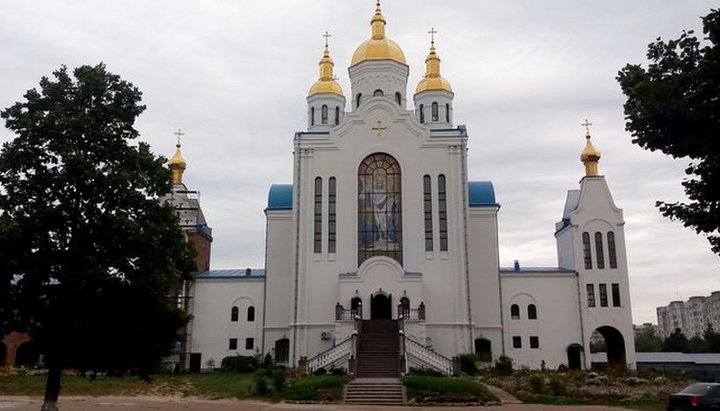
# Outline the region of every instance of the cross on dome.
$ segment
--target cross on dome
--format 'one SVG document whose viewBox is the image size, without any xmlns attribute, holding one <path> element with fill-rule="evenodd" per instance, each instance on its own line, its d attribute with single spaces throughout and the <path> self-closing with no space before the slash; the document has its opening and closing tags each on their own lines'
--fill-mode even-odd
<svg viewBox="0 0 720 411">
<path fill-rule="evenodd" d="M 431 30 L 427 32 L 430 34 L 431 34 L 431 43 L 434 44 L 434 35 L 438 33 L 434 28 L 435 27 L 431 27 Z"/>
<path fill-rule="evenodd" d="M 589 137 L 590 135 L 589 127 L 593 125 L 593 123 L 589 122 L 588 119 L 584 119 L 586 120 L 582 123 L 581 122 L 581 126 L 585 127 L 586 131 L 586 137 Z"/>
<path fill-rule="evenodd" d="M 177 136 L 177 140 L 176 147 L 180 147 L 181 143 L 181 137 L 186 134 L 180 130 L 182 129 L 178 128 L 173 134 Z"/>
<path fill-rule="evenodd" d="M 325 38 L 325 46 L 327 49 L 328 45 L 328 41 L 331 36 L 332 36 L 328 31 L 324 31 L 326 32 L 321 36 Z"/>
</svg>

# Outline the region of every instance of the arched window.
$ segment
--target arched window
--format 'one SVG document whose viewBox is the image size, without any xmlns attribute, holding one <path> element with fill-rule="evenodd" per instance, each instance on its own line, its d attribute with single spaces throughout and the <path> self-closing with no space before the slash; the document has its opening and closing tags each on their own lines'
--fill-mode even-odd
<svg viewBox="0 0 720 411">
<path fill-rule="evenodd" d="M 337 221 L 336 212 L 336 181 L 335 177 L 330 177 L 328 183 L 328 253 L 336 253 L 336 219 Z"/>
<path fill-rule="evenodd" d="M 617 263 L 616 246 L 615 241 L 614 232 L 610 231 L 607 234 L 609 264 L 611 269 L 617 268 Z"/>
<path fill-rule="evenodd" d="M 448 237 L 447 224 L 446 183 L 444 175 L 440 174 L 438 177 L 438 207 L 439 225 L 439 229 L 440 251 L 448 251 Z"/>
<path fill-rule="evenodd" d="M 425 251 L 433 251 L 433 232 L 432 209 L 431 179 L 431 178 L 428 174 L 423 177 L 423 192 L 424 214 L 425 247 Z"/>
<path fill-rule="evenodd" d="M 400 300 L 400 310 L 399 314 L 402 314 L 405 319 L 408 319 L 410 312 L 410 302 L 408 298 L 403 296 Z"/>
<path fill-rule="evenodd" d="M 314 253 L 318 254 L 322 252 L 322 178 L 318 176 L 315 180 L 314 203 Z"/>
<path fill-rule="evenodd" d="M 248 322 L 252 322 L 255 321 L 255 307 L 253 306 L 249 306 L 247 310 L 247 320 Z"/>
<path fill-rule="evenodd" d="M 395 98 L 398 105 L 402 105 L 402 95 L 398 92 L 395 93 Z"/>
<path fill-rule="evenodd" d="M 335 119 L 334 124 L 337 125 L 339 124 L 340 118 L 340 108 L 336 106 L 335 109 Z"/>
<path fill-rule="evenodd" d="M 382 90 L 381 89 L 377 89 L 373 92 L 373 96 L 384 96 L 384 94 Z"/>
<path fill-rule="evenodd" d="M 402 264 L 402 229 L 401 184 L 401 171 L 400 166 L 396 159 L 385 153 L 376 153 L 368 156 L 360 164 L 358 170 L 358 264 L 373 256 L 388 256 Z"/>
<path fill-rule="evenodd" d="M 310 121 L 311 126 L 314 126 L 315 124 L 315 108 L 311 106 Z"/>
<path fill-rule="evenodd" d="M 584 265 L 585 269 L 592 269 L 591 245 L 590 244 L 590 236 L 588 232 L 583 232 L 582 236 L 583 248 Z"/>
<path fill-rule="evenodd" d="M 237 306 L 233 306 L 231 309 L 231 322 L 237 322 L 239 317 L 239 310 Z"/>
<path fill-rule="evenodd" d="M 537 309 L 535 305 L 533 304 L 529 304 L 527 309 L 528 313 L 528 319 L 537 319 Z"/>
<path fill-rule="evenodd" d="M 439 113 L 438 104 L 437 102 L 433 102 L 431 106 L 431 109 L 432 121 L 438 121 L 439 117 Z"/>
<path fill-rule="evenodd" d="M 361 298 L 359 297 L 353 297 L 351 300 L 351 312 L 354 318 L 355 315 L 360 315 L 358 316 L 362 317 L 362 305 Z"/>
<path fill-rule="evenodd" d="M 450 107 L 449 103 L 446 103 L 445 108 L 445 121 L 448 123 L 450 123 Z"/>
<path fill-rule="evenodd" d="M 596 253 L 597 265 L 598 269 L 604 269 L 605 265 L 604 258 L 602 232 L 596 232 L 594 236 L 595 237 Z"/>
<path fill-rule="evenodd" d="M 515 304 L 512 304 L 511 307 L 511 319 L 520 319 L 520 312 L 519 305 Z"/>
<path fill-rule="evenodd" d="M 328 106 L 326 105 L 322 105 L 321 110 L 321 123 L 323 124 L 327 124 L 328 122 Z"/>
<path fill-rule="evenodd" d="M 359 92 L 356 96 L 356 108 L 359 108 L 360 104 L 361 104 L 362 94 L 360 93 Z"/>
<path fill-rule="evenodd" d="M 419 108 L 419 113 L 420 123 L 424 123 L 425 122 L 424 113 L 424 105 L 421 104 Z"/>
</svg>

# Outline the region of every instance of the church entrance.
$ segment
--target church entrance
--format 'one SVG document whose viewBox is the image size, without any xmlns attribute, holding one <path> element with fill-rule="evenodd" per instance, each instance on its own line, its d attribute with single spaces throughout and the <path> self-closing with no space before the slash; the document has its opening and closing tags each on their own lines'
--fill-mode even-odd
<svg viewBox="0 0 720 411">
<path fill-rule="evenodd" d="M 579 343 L 574 343 L 567 347 L 568 365 L 569 370 L 580 370 L 582 366 L 581 361 L 581 353 L 583 352 L 583 348 Z"/>
<path fill-rule="evenodd" d="M 371 319 L 391 319 L 391 306 L 392 308 L 391 299 L 391 295 L 378 294 L 371 297 Z"/>
</svg>

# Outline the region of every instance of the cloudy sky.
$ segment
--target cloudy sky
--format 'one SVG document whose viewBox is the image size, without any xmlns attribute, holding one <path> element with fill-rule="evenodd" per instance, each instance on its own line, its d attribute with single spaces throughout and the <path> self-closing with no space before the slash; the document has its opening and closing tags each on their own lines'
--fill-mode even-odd
<svg viewBox="0 0 720 411">
<path fill-rule="evenodd" d="M 614 78 L 626 63 L 644 63 L 647 44 L 657 37 L 676 38 L 683 29 L 701 30 L 700 18 L 718 3 L 698 0 L 556 0 L 446 0 L 386 0 L 383 5 L 388 35 L 403 48 L 410 68 L 409 88 L 414 88 L 423 73 L 429 40 L 427 31 L 435 26 L 443 73 L 456 91 L 454 104 L 456 124 L 466 124 L 469 132 L 469 178 L 493 180 L 500 204 L 499 225 L 501 265 L 511 265 L 516 258 L 525 266 L 556 266 L 554 224 L 561 216 L 566 190 L 576 188 L 584 172 L 578 158 L 584 144 L 582 119 L 590 118 L 595 145 L 603 152 L 600 169 L 607 179 L 617 204 L 624 208 L 634 322 L 656 322 L 655 306 L 720 289 L 718 262 L 704 238 L 660 216 L 654 206 L 655 200 L 683 200 L 680 183 L 687 160 L 677 160 L 633 146 L 625 129 L 622 108 L 624 98 Z M 56 68 L 101 63 L 142 89 L 147 110 L 138 121 L 139 131 L 159 155 L 172 156 L 177 127 L 185 132 L 183 151 L 189 166 L 184 178 L 189 187 L 200 190 L 204 212 L 214 231 L 212 268 L 262 267 L 264 263 L 264 209 L 269 184 L 291 182 L 293 133 L 306 127 L 306 92 L 317 77 L 317 63 L 321 56 L 324 31 L 329 30 L 332 55 L 340 84 L 349 93 L 347 66 L 356 47 L 370 35 L 369 21 L 374 9 L 373 0 L 155 1 L 28 0 L 3 2 L 0 23 L 0 108 L 9 106 Z M 0 142 L 14 138 L 8 130 L 0 128 Z"/>
</svg>

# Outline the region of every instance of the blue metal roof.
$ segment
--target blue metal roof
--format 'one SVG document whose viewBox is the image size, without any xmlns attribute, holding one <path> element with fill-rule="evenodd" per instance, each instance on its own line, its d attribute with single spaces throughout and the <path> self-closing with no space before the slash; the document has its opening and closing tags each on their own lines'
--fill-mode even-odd
<svg viewBox="0 0 720 411">
<path fill-rule="evenodd" d="M 249 276 L 247 273 L 247 269 L 229 269 L 225 270 L 213 270 L 205 271 L 200 273 L 195 276 L 196 279 L 240 279 L 263 278 L 265 277 L 265 269 L 251 269 Z"/>
<path fill-rule="evenodd" d="M 266 210 L 291 210 L 293 202 L 293 188 L 292 184 L 273 184 L 270 188 L 268 196 L 268 201 Z"/>
<path fill-rule="evenodd" d="M 469 207 L 496 206 L 498 205 L 495 198 L 494 188 L 491 181 L 474 181 L 472 182 L 468 182 L 469 200 Z"/>
</svg>

